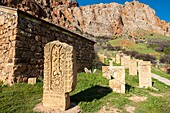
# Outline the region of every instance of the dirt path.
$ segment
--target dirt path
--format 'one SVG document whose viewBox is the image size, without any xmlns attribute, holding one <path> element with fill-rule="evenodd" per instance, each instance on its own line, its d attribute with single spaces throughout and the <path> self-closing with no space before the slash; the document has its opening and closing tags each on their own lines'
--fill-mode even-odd
<svg viewBox="0 0 170 113">
<path fill-rule="evenodd" d="M 161 82 L 169 86 L 170 86 L 170 80 L 167 79 L 158 75 L 152 73 L 151 77 L 152 75 L 152 78 L 156 79 Z"/>
</svg>

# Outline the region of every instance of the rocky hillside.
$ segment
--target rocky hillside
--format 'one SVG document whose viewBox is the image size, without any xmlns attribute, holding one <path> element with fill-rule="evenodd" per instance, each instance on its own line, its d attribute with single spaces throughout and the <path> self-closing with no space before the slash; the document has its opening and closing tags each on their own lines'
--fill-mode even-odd
<svg viewBox="0 0 170 113">
<path fill-rule="evenodd" d="M 131 35 L 135 35 L 136 31 L 141 30 L 145 30 L 162 34 L 169 36 L 170 36 L 170 23 L 168 23 L 164 21 L 159 19 L 156 15 L 155 11 L 152 9 L 147 5 L 137 2 L 138 1 L 132 2 L 127 2 L 123 5 L 115 3 L 105 4 L 100 4 L 92 5 L 88 6 L 78 7 L 78 3 L 77 3 L 73 0 L 18 0 L 2 0 L 4 1 L 0 1 L 0 4 L 12 7 L 19 8 L 19 9 L 29 13 L 37 16 L 41 18 L 49 21 L 55 24 L 59 25 L 76 32 L 83 34 L 88 34 L 96 36 L 108 36 L 124 34 Z"/>
</svg>

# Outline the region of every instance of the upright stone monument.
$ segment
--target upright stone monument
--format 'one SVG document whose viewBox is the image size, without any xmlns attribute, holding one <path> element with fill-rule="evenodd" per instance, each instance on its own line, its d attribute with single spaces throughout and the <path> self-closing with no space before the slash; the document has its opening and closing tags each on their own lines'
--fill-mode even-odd
<svg viewBox="0 0 170 113">
<path fill-rule="evenodd" d="M 69 44 L 62 43 L 58 41 L 54 41 L 45 45 L 44 52 L 44 77 L 43 96 L 43 106 L 46 107 L 50 107 L 48 108 L 63 110 L 61 111 L 68 109 L 70 106 L 70 101 L 69 92 L 70 92 L 75 89 L 76 83 L 76 61 L 76 57 L 75 52 L 72 46 L 68 45 Z"/>
<path fill-rule="evenodd" d="M 138 64 L 139 78 L 139 87 L 143 87 L 147 88 L 148 87 L 152 87 L 151 71 L 151 62 L 149 61 L 140 61 Z"/>
<path fill-rule="evenodd" d="M 135 59 L 131 59 L 129 62 L 129 75 L 137 75 L 137 61 Z"/>
<path fill-rule="evenodd" d="M 111 80 L 109 80 L 109 87 L 115 92 L 124 94 L 125 92 L 125 70 L 124 66 L 110 66 L 109 69 L 109 73 L 111 77 L 110 76 Z"/>
<path fill-rule="evenodd" d="M 110 77 L 108 73 L 109 72 L 108 68 L 109 70 L 109 66 L 102 66 L 102 76 L 108 79 L 110 79 Z"/>
<path fill-rule="evenodd" d="M 124 68 L 126 69 L 130 68 L 129 67 L 130 56 L 122 56 L 121 59 L 121 65 L 126 67 Z"/>
<path fill-rule="evenodd" d="M 113 66 L 113 60 L 109 60 L 109 66 Z"/>
<path fill-rule="evenodd" d="M 118 64 L 120 64 L 120 53 L 117 53 L 115 57 L 115 62 Z"/>
<path fill-rule="evenodd" d="M 115 62 L 116 60 L 116 58 L 114 57 L 112 57 L 112 61 Z"/>
</svg>

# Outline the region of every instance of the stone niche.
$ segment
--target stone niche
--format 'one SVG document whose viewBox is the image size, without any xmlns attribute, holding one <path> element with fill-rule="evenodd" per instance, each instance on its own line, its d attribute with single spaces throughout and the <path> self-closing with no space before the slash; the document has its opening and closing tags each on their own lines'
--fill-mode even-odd
<svg viewBox="0 0 170 113">
<path fill-rule="evenodd" d="M 44 52 L 44 77 L 43 96 L 43 105 L 44 107 L 48 107 L 54 109 L 58 109 L 63 111 L 69 108 L 70 106 L 70 101 L 69 92 L 70 92 L 75 89 L 76 83 L 76 78 L 77 74 L 76 69 L 76 54 L 72 46 L 69 45 L 65 43 L 62 43 L 58 41 L 54 41 L 45 45 Z"/>
<path fill-rule="evenodd" d="M 149 61 L 140 61 L 138 64 L 139 79 L 139 87 L 143 87 L 147 88 L 148 87 L 152 87 L 152 83 L 151 72 L 151 62 Z"/>
<path fill-rule="evenodd" d="M 134 59 L 133 59 L 129 61 L 129 75 L 137 75 L 137 61 Z"/>
<path fill-rule="evenodd" d="M 124 68 L 126 69 L 130 68 L 129 67 L 130 56 L 122 56 L 121 59 L 121 65 L 126 67 Z"/>
<path fill-rule="evenodd" d="M 109 74 L 111 79 L 109 81 L 109 87 L 115 92 L 124 94 L 125 92 L 125 70 L 124 66 L 110 66 L 108 70 L 109 70 Z"/>
</svg>

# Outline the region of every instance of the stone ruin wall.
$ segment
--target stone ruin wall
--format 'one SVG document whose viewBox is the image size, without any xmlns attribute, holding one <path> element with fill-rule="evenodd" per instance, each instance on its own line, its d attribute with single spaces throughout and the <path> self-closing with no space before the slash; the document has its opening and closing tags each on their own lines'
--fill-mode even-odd
<svg viewBox="0 0 170 113">
<path fill-rule="evenodd" d="M 12 75 L 10 74 L 14 73 L 15 65 L 14 66 L 15 58 L 15 52 L 14 54 L 15 48 L 15 41 L 14 41 L 16 37 L 17 31 L 16 27 L 17 25 L 17 15 L 16 11 L 10 11 L 6 12 L 5 9 L 1 8 L 0 9 L 0 80 L 3 81 L 7 81 L 13 79 L 13 78 L 8 75 Z M 2 76 L 3 75 L 5 76 Z"/>
<path fill-rule="evenodd" d="M 14 51 L 11 53 L 14 55 L 13 59 L 10 59 L 10 63 L 12 63 L 15 67 L 15 73 L 14 71 L 13 75 L 15 78 L 15 82 L 20 82 L 27 81 L 27 78 L 32 77 L 44 76 L 43 75 L 44 52 L 44 47 L 47 43 L 55 40 L 59 40 L 60 42 L 64 42 L 74 47 L 76 51 L 77 66 L 77 70 L 80 71 L 84 69 L 84 67 L 88 67 L 89 69 L 92 64 L 94 57 L 94 46 L 95 42 L 94 42 L 74 33 L 71 32 L 65 29 L 47 22 L 43 20 L 36 18 L 28 14 L 21 11 L 17 11 L 14 13 L 17 13 L 19 17 L 15 16 L 17 22 L 17 17 L 19 22 L 15 24 L 18 25 L 12 28 L 17 32 L 15 33 L 10 36 L 14 38 L 13 39 L 12 43 L 8 43 L 7 47 L 9 48 L 10 44 L 14 44 L 13 47 Z M 14 70 L 14 66 L 9 69 L 9 67 L 6 73 L 2 73 L 2 71 L 0 71 L 0 78 L 1 78 L 10 71 Z M 7 59 L 4 61 L 7 62 L 6 60 L 10 58 L 4 54 L 1 54 L 1 58 Z M 7 65 L 1 62 L 0 67 L 5 66 Z M 6 45 L 2 43 L 1 47 L 5 46 Z M 6 36 L 3 40 L 8 40 Z M 1 50 L 5 50 L 2 47 Z M 6 69 L 8 68 L 3 68 Z"/>
</svg>

